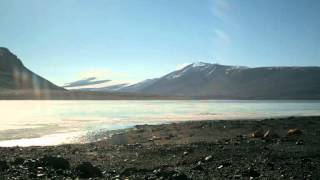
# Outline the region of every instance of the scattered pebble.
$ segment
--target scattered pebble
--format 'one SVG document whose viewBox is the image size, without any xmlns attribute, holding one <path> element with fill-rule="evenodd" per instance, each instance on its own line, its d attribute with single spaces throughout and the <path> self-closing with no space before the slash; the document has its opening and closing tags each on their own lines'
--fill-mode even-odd
<svg viewBox="0 0 320 180">
<path fill-rule="evenodd" d="M 260 175 L 260 173 L 255 170 L 253 170 L 255 169 L 251 167 L 249 168 L 248 169 L 248 170 L 243 172 L 242 175 L 248 177 L 259 177 Z"/>
<path fill-rule="evenodd" d="M 303 145 L 305 143 L 301 140 L 297 140 L 299 141 L 296 141 L 296 145 Z"/>
<path fill-rule="evenodd" d="M 209 161 L 212 160 L 213 156 L 212 158 L 212 155 L 208 155 L 210 156 L 205 157 L 205 161 Z"/>
</svg>

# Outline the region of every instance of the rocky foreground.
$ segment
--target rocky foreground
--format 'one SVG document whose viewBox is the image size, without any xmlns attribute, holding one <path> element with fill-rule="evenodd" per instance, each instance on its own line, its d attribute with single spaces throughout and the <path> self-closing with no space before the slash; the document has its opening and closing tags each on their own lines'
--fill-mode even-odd
<svg viewBox="0 0 320 180">
<path fill-rule="evenodd" d="M 320 117 L 292 117 L 290 118 L 269 119 L 258 121 L 200 121 L 159 125 L 143 125 L 114 134 L 111 138 L 88 144 L 70 145 L 65 145 L 53 147 L 22 147 L 0 148 L 0 179 L 85 179 L 89 178 L 94 179 L 172 179 L 176 180 L 185 179 L 320 179 Z M 95 138 L 103 138 L 109 136 L 108 132 Z"/>
</svg>

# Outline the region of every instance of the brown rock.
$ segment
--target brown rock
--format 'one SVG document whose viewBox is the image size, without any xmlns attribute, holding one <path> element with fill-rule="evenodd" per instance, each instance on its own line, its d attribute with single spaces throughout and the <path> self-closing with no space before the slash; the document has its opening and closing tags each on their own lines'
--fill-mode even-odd
<svg viewBox="0 0 320 180">
<path fill-rule="evenodd" d="M 296 128 L 292 129 L 289 129 L 287 133 L 287 136 L 300 135 L 302 134 L 302 131 Z"/>
<path fill-rule="evenodd" d="M 265 135 L 264 134 L 261 130 L 257 130 L 257 131 L 252 132 L 250 136 L 253 138 L 261 138 Z"/>
</svg>

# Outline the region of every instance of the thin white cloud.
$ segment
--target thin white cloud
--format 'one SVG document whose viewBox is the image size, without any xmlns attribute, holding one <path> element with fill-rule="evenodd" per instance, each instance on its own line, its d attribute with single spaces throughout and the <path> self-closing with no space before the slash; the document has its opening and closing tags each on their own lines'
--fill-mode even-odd
<svg viewBox="0 0 320 180">
<path fill-rule="evenodd" d="M 214 32 L 215 36 L 214 43 L 213 51 L 216 59 L 215 60 L 216 62 L 221 64 L 225 64 L 226 56 L 225 56 L 228 52 L 231 42 L 231 38 L 228 33 L 220 29 L 215 29 Z"/>
<path fill-rule="evenodd" d="M 217 25 L 213 30 L 214 44 L 214 48 L 215 56 L 224 57 L 220 54 L 224 54 L 230 45 L 232 41 L 232 38 L 228 32 L 223 27 L 229 27 L 229 28 L 233 27 L 236 28 L 236 24 L 232 20 L 231 16 L 231 12 L 233 8 L 231 3 L 230 0 L 212 0 L 212 14 L 225 25 L 222 27 L 217 27 Z"/>
<path fill-rule="evenodd" d="M 217 40 L 220 46 L 221 45 L 227 45 L 231 43 L 231 39 L 229 35 L 224 31 L 219 29 L 215 29 L 215 34 L 217 38 Z"/>
<path fill-rule="evenodd" d="M 228 13 L 229 13 L 231 9 L 231 4 L 230 6 L 229 0 L 214 0 L 213 2 L 213 6 L 212 10 L 214 15 L 219 19 L 222 21 L 228 21 Z"/>
</svg>

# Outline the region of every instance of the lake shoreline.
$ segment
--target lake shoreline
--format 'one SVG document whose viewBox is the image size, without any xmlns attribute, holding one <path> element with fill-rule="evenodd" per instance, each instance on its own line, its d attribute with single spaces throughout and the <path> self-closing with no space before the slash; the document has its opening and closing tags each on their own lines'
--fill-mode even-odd
<svg viewBox="0 0 320 180">
<path fill-rule="evenodd" d="M 122 130 L 111 131 L 97 135 L 96 139 L 104 139 L 93 143 L 37 147 L 1 147 L 0 176 L 6 179 L 13 178 L 45 179 L 43 178 L 62 179 L 81 177 L 86 178 L 92 177 L 98 179 L 160 179 L 249 179 L 250 177 L 258 179 L 320 179 L 320 117 L 296 117 L 264 119 L 255 121 L 251 120 L 235 120 L 195 121 L 155 125 L 138 125 L 133 128 Z M 293 134 L 288 133 L 288 129 L 297 129 Z"/>
</svg>

